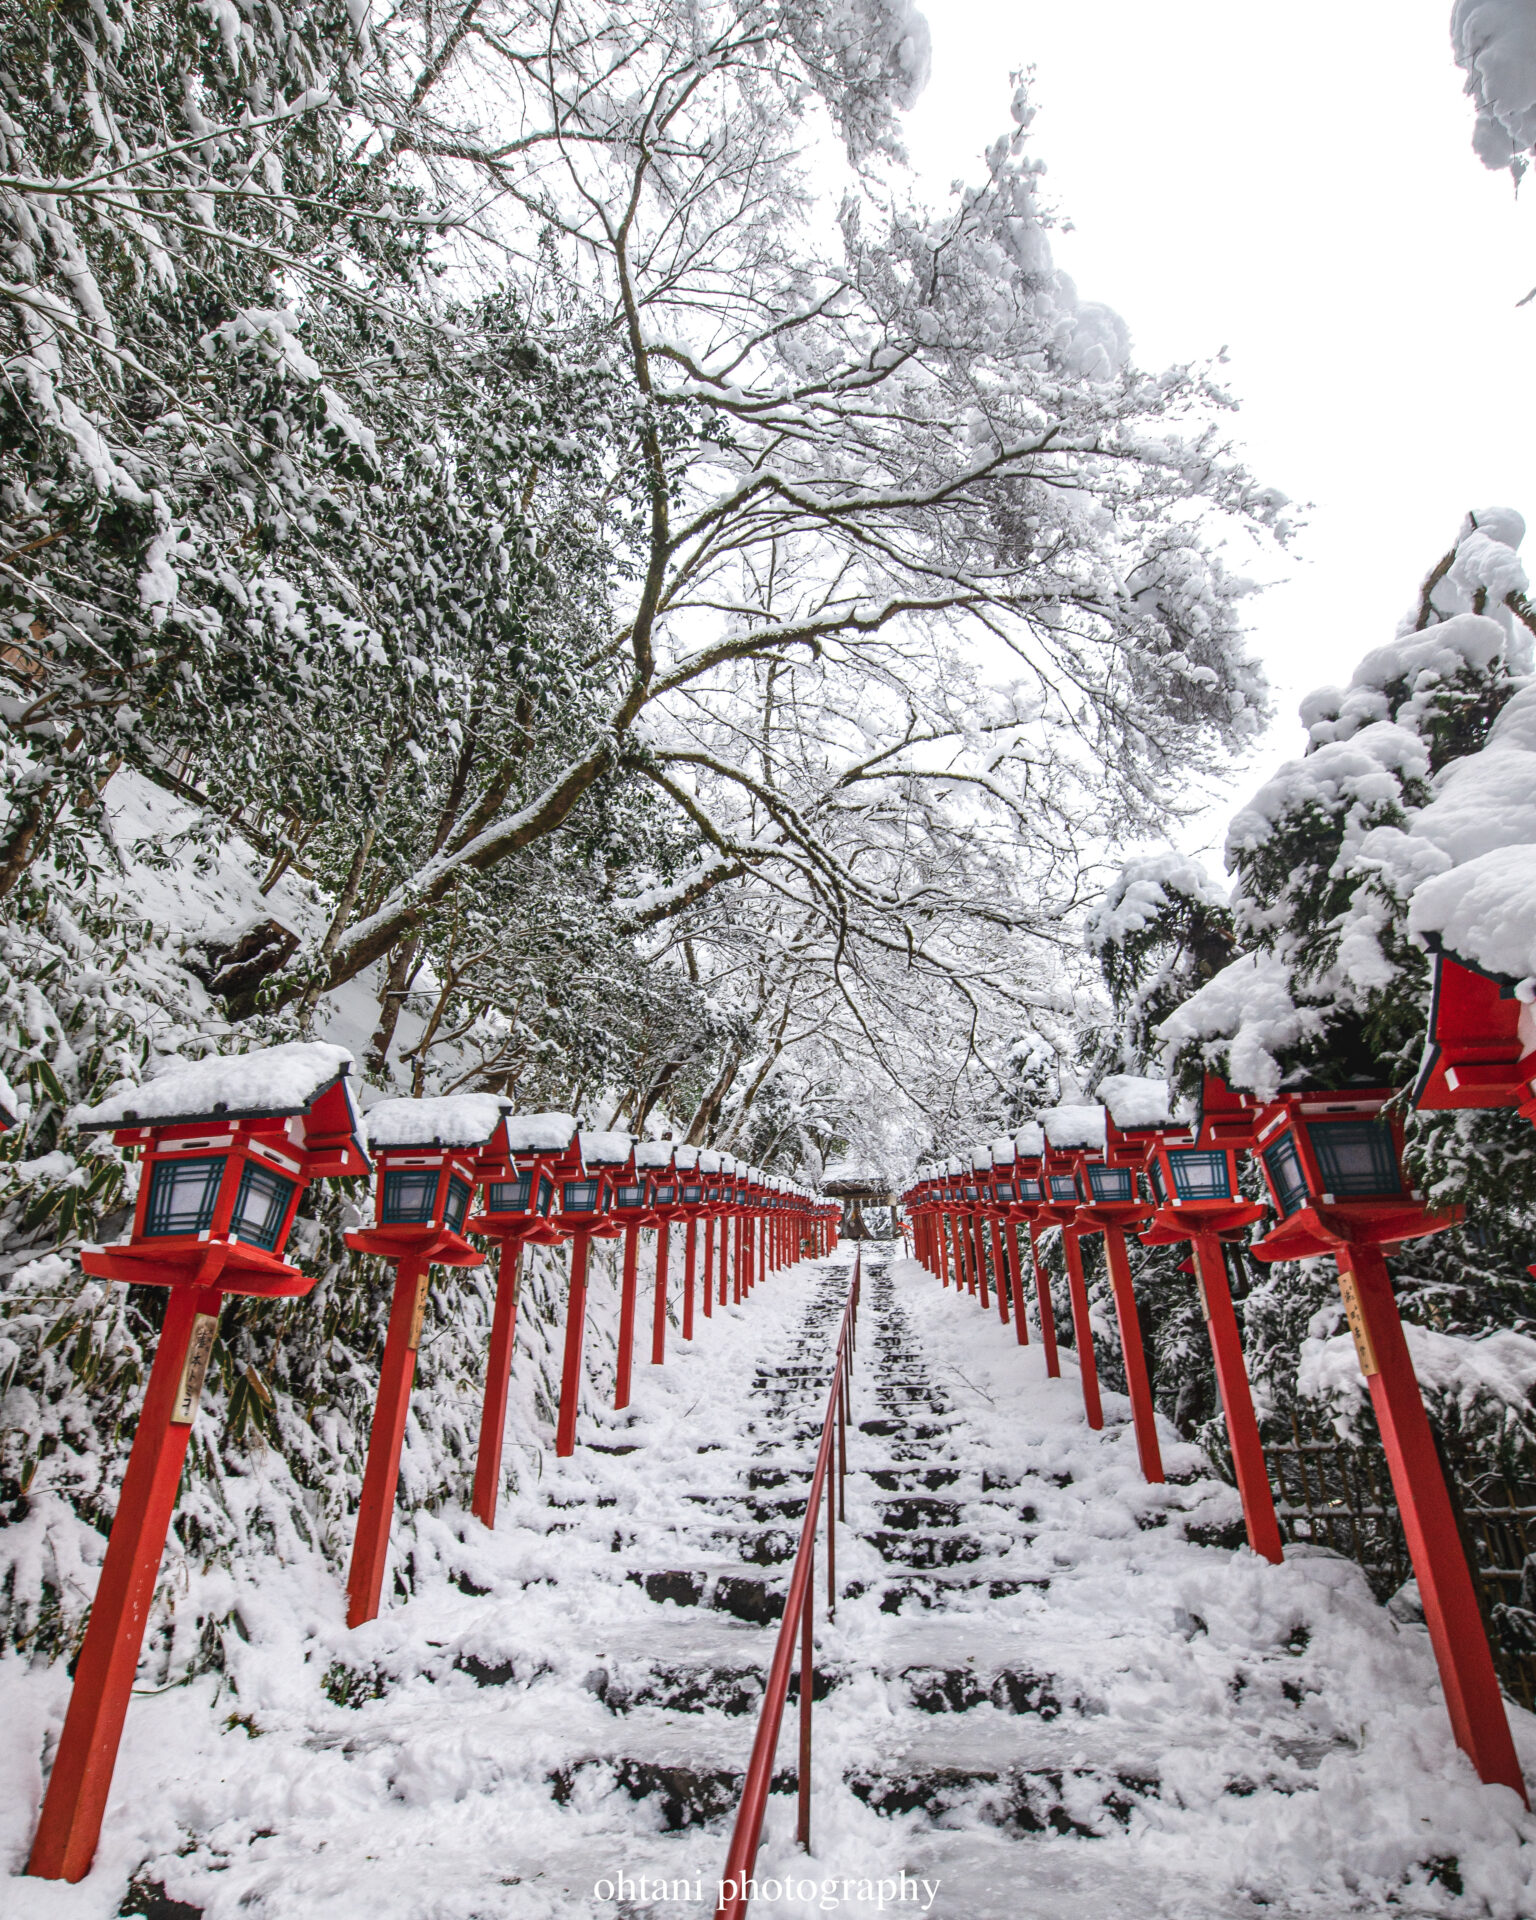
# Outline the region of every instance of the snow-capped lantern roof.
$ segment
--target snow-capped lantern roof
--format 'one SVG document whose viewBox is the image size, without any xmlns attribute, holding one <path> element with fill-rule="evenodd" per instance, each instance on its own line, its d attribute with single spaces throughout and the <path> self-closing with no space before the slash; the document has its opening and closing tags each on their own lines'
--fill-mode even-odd
<svg viewBox="0 0 1536 1920">
<path fill-rule="evenodd" d="M 1015 1163 L 1016 1151 L 1014 1140 L 1004 1135 L 990 1143 L 991 1160 L 994 1167 L 1010 1167 Z"/>
<path fill-rule="evenodd" d="M 581 1131 L 578 1136 L 583 1166 L 624 1167 L 629 1165 L 634 1145 L 633 1137 L 624 1131 Z"/>
<path fill-rule="evenodd" d="M 142 1169 L 130 1231 L 111 1247 L 86 1246 L 81 1253 L 82 1267 L 95 1278 L 168 1286 L 180 1280 L 256 1296 L 300 1296 L 314 1284 L 281 1257 L 305 1186 L 313 1177 L 365 1174 L 371 1165 L 347 1079 L 352 1058 L 344 1049 L 323 1043 L 293 1043 L 244 1055 L 179 1062 L 142 1087 L 124 1089 L 72 1117 L 83 1131 L 112 1130 L 117 1144 L 137 1148 Z"/>
<path fill-rule="evenodd" d="M 970 1160 L 971 1170 L 975 1172 L 986 1172 L 991 1170 L 993 1163 L 990 1147 L 982 1146 L 973 1146 L 970 1153 Z"/>
<path fill-rule="evenodd" d="M 1037 1159 L 1044 1154 L 1046 1141 L 1043 1129 L 1038 1121 L 1029 1121 L 1022 1124 L 1014 1136 L 1014 1144 L 1017 1157 L 1021 1159 Z"/>
<path fill-rule="evenodd" d="M 1040 1120 L 1047 1140 L 1052 1148 L 1060 1151 L 1079 1150 L 1102 1150 L 1106 1140 L 1105 1111 L 1104 1106 L 1079 1104 L 1059 1106 L 1041 1113 Z"/>
<path fill-rule="evenodd" d="M 701 1153 L 699 1148 L 684 1145 L 676 1147 L 674 1154 L 674 1162 L 679 1172 L 694 1172 L 700 1169 Z"/>
<path fill-rule="evenodd" d="M 637 1141 L 634 1150 L 636 1171 L 657 1171 L 669 1168 L 673 1165 L 674 1147 L 670 1140 L 660 1141 Z"/>
<path fill-rule="evenodd" d="M 506 1142 L 510 1152 L 520 1155 L 568 1155 L 577 1139 L 578 1123 L 574 1116 L 556 1111 L 527 1115 L 509 1113 L 506 1122 Z"/>
<path fill-rule="evenodd" d="M 368 1111 L 366 1118 L 369 1141 L 376 1150 L 393 1151 L 433 1148 L 474 1149 L 491 1144 L 513 1104 L 506 1097 L 484 1093 L 462 1093 L 416 1099 L 394 1098 L 381 1101 Z"/>
<path fill-rule="evenodd" d="M 148 1082 L 119 1090 L 94 1106 L 77 1108 L 70 1118 L 83 1131 L 193 1124 L 208 1120 L 278 1118 L 312 1114 L 329 1094 L 327 1106 L 345 1110 L 345 1129 L 361 1150 L 363 1134 L 348 1082 L 354 1062 L 348 1049 L 325 1042 L 295 1042 L 232 1056 L 210 1056 L 194 1061 L 177 1060 Z"/>
<path fill-rule="evenodd" d="M 716 1151 L 709 1149 L 700 1149 L 698 1161 L 698 1171 L 704 1175 L 714 1175 L 722 1171 L 722 1155 Z"/>
<path fill-rule="evenodd" d="M 1171 1124 L 1171 1104 L 1168 1084 L 1165 1079 L 1123 1074 L 1110 1076 L 1101 1081 L 1097 1091 L 1113 1125 L 1122 1132 L 1141 1131 L 1165 1127 Z"/>
</svg>

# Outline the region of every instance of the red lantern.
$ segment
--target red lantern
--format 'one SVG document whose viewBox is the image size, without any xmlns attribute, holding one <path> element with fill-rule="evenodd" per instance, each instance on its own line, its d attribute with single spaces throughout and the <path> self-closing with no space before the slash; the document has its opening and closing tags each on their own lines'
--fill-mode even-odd
<svg viewBox="0 0 1536 1920">
<path fill-rule="evenodd" d="M 168 1287 L 167 1306 L 28 1867 L 32 1875 L 77 1881 L 87 1872 L 95 1851 L 160 1562 L 225 1293 L 292 1298 L 309 1292 L 315 1281 L 281 1258 L 303 1189 L 313 1177 L 362 1174 L 369 1165 L 347 1081 L 352 1058 L 340 1047 L 301 1043 L 173 1067 L 160 1078 L 107 1099 L 80 1120 L 84 1131 L 112 1130 L 116 1145 L 137 1149 L 142 1169 L 131 1232 L 114 1246 L 82 1248 L 83 1271 L 105 1280 Z"/>
<path fill-rule="evenodd" d="M 1039 1256 L 1037 1234 L 1047 1202 L 1044 1181 L 1045 1135 L 1038 1122 L 1026 1122 L 1015 1135 L 1014 1187 L 1015 1191 L 1014 1217 L 1024 1221 L 1028 1234 L 1032 1267 L 1035 1275 L 1037 1306 L 1048 1379 L 1060 1377 L 1060 1366 L 1049 1277 Z"/>
<path fill-rule="evenodd" d="M 1238 1188 L 1236 1153 L 1238 1144 L 1247 1145 L 1254 1115 L 1218 1078 L 1207 1076 L 1199 1120 L 1193 1128 L 1157 1128 L 1146 1138 L 1148 1177 L 1158 1204 L 1151 1227 L 1141 1236 L 1148 1245 L 1189 1240 L 1199 1300 L 1210 1340 L 1249 1545 L 1273 1563 L 1282 1559 L 1281 1539 L 1226 1267 L 1222 1240 L 1242 1238 L 1246 1227 L 1263 1214 L 1263 1206 L 1243 1199 Z"/>
<path fill-rule="evenodd" d="M 629 1135 L 611 1132 L 583 1132 L 578 1135 L 576 1163 L 564 1165 L 554 1183 L 556 1199 L 552 1222 L 571 1243 L 566 1326 L 556 1444 L 557 1457 L 569 1457 L 574 1451 L 582 1374 L 590 1242 L 595 1237 L 615 1237 L 624 1231 L 623 1221 L 612 1216 L 613 1195 L 630 1166 L 632 1143 Z"/>
<path fill-rule="evenodd" d="M 1139 1176 L 1145 1149 L 1135 1130 L 1116 1128 L 1103 1107 L 1068 1107 L 1043 1117 L 1052 1149 L 1048 1164 L 1054 1164 L 1059 1135 L 1062 1146 L 1075 1139 L 1081 1142 L 1073 1156 L 1079 1190 L 1085 1197 L 1071 1230 L 1075 1241 L 1083 1231 L 1102 1231 L 1141 1468 L 1147 1483 L 1161 1484 L 1165 1479 L 1156 1424 L 1156 1415 L 1124 1235 L 1147 1220 L 1151 1211 Z M 1074 1244 L 1077 1269 L 1081 1273 L 1080 1253 Z"/>
<path fill-rule="evenodd" d="M 1426 1055 L 1413 1091 L 1413 1105 L 1426 1110 L 1516 1107 L 1527 1120 L 1536 1120 L 1536 1004 L 1515 998 L 1511 988 L 1442 951 L 1434 957 L 1433 993 Z"/>
<path fill-rule="evenodd" d="M 1380 1430 L 1456 1738 L 1484 1780 L 1524 1789 L 1463 1544 L 1409 1353 L 1382 1248 L 1453 1225 L 1456 1213 L 1432 1210 L 1408 1186 L 1401 1169 L 1401 1122 L 1383 1109 L 1393 1093 L 1382 1090 L 1289 1092 L 1257 1107 L 1254 1148 L 1282 1220 L 1252 1250 L 1264 1261 L 1327 1252 L 1335 1256 L 1346 1312 Z"/>
<path fill-rule="evenodd" d="M 524 1245 L 557 1244 L 562 1235 L 548 1220 L 554 1207 L 555 1181 L 562 1166 L 574 1164 L 577 1128 L 574 1118 L 561 1113 L 506 1117 L 476 1161 L 480 1205 L 468 1222 L 468 1230 L 499 1242 L 500 1255 L 472 1504 L 473 1510 L 487 1527 L 495 1525 L 523 1251 Z"/>
<path fill-rule="evenodd" d="M 1088 1149 L 1103 1150 L 1103 1108 L 1072 1106 L 1050 1110 L 1040 1116 L 1046 1143 L 1041 1176 L 1044 1200 L 1037 1217 L 1045 1224 L 1060 1227 L 1086 1420 L 1091 1429 L 1102 1429 L 1103 1420 L 1085 1279 L 1082 1264 L 1078 1210 L 1089 1198 L 1079 1158 Z"/>
<path fill-rule="evenodd" d="M 345 1235 L 352 1249 L 378 1255 L 395 1264 L 396 1275 L 348 1578 L 348 1625 L 355 1627 L 376 1617 L 380 1601 L 404 1434 L 432 1265 L 479 1266 L 484 1257 L 463 1235 L 480 1156 L 500 1130 L 509 1101 L 488 1094 L 464 1094 L 419 1100 L 389 1098 L 368 1112 L 369 1137 L 376 1163 L 374 1225 Z"/>
</svg>

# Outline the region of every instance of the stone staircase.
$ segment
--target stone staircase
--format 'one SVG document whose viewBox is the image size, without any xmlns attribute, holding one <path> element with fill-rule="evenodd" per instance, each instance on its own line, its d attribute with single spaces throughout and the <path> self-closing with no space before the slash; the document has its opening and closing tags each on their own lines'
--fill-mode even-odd
<svg viewBox="0 0 1536 1920">
<path fill-rule="evenodd" d="M 951 1920 L 1223 1920 L 1351 1911 L 1440 1912 L 1438 1905 L 1321 1905 L 1233 1885 L 1220 1840 L 1259 1792 L 1281 1804 L 1317 1789 L 1320 1768 L 1351 1747 L 1309 1665 L 1307 1609 L 1270 1592 L 1292 1576 L 1208 1547 L 1230 1541 L 1236 1501 L 1187 1448 L 1169 1446 L 1170 1484 L 1142 1487 L 1124 1428 L 1087 1436 L 1054 1382 L 1054 1423 L 1023 1439 L 945 1343 L 920 1337 L 912 1312 L 979 1316 L 976 1307 L 867 1252 L 855 1363 L 836 1622 L 827 1622 L 819 1560 L 812 1857 L 793 1845 L 794 1707 L 786 1717 L 758 1875 L 838 1882 L 836 1908 L 778 1896 L 753 1908 L 765 1916 L 927 1911 Z M 437 1574 L 361 1634 L 335 1637 L 319 1703 L 241 1685 L 253 1735 L 272 1735 L 294 1777 L 281 1817 L 231 1769 L 226 1797 L 170 1858 L 148 1864 L 125 1911 L 165 1920 L 250 1913 L 277 1920 L 330 1910 L 440 1920 L 606 1915 L 665 1920 L 712 1914 L 830 1385 L 830 1357 L 853 1266 L 847 1253 L 767 1282 L 762 1296 L 681 1360 L 649 1407 L 601 1420 L 574 1461 L 509 1499 L 496 1535 L 455 1518 L 439 1528 Z M 879 1881 L 934 1889 L 880 1908 Z M 1208 1626 L 1209 1592 L 1241 1625 Z M 1010 1344 L 996 1344 L 998 1378 L 1018 1367 Z"/>
</svg>

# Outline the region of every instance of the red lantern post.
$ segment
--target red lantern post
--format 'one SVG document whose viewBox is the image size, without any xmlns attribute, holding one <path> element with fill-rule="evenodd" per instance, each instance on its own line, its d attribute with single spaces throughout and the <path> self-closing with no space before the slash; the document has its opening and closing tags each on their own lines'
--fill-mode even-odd
<svg viewBox="0 0 1536 1920">
<path fill-rule="evenodd" d="M 1209 1338 L 1249 1544 L 1255 1552 L 1277 1564 L 1282 1558 L 1282 1544 L 1226 1266 L 1225 1243 L 1245 1240 L 1247 1227 L 1264 1213 L 1261 1205 L 1242 1199 L 1237 1182 L 1236 1151 L 1252 1143 L 1253 1112 L 1213 1076 L 1207 1078 L 1199 1118 L 1194 1128 L 1157 1127 L 1147 1134 L 1147 1177 L 1158 1206 L 1143 1239 L 1149 1246 L 1187 1240 L 1191 1247 L 1191 1265 Z M 1112 1102 L 1121 1092 L 1112 1081 L 1101 1089 Z"/>
<path fill-rule="evenodd" d="M 593 1238 L 619 1237 L 625 1224 L 611 1212 L 614 1188 L 630 1164 L 632 1139 L 626 1134 L 610 1132 L 583 1132 L 578 1135 L 580 1166 L 556 1181 L 556 1210 L 551 1220 L 571 1242 L 566 1323 L 556 1441 L 556 1457 L 569 1457 L 574 1451 L 582 1378 L 590 1245 Z"/>
<path fill-rule="evenodd" d="M 340 1047 L 300 1043 L 173 1067 L 156 1080 L 108 1099 L 81 1119 L 84 1130 L 112 1130 L 116 1145 L 137 1149 L 142 1172 L 130 1234 L 116 1245 L 82 1248 L 83 1271 L 114 1282 L 167 1287 L 168 1302 L 27 1870 L 33 1876 L 79 1881 L 88 1871 L 95 1851 L 181 1472 L 225 1295 L 302 1297 L 316 1282 L 281 1257 L 305 1186 L 316 1176 L 362 1174 L 369 1165 L 347 1083 L 352 1058 Z"/>
<path fill-rule="evenodd" d="M 463 1236 L 466 1215 L 477 1174 L 477 1159 L 502 1126 L 505 1102 L 493 1095 L 466 1094 L 418 1100 L 392 1099 L 378 1103 L 367 1117 L 376 1166 L 374 1227 L 346 1234 L 351 1249 L 379 1255 L 396 1266 L 396 1275 L 348 1577 L 348 1625 L 355 1627 L 375 1618 L 379 1607 L 398 1480 L 399 1463 L 433 1265 L 479 1266 L 484 1256 Z"/>
<path fill-rule="evenodd" d="M 562 1236 L 549 1222 L 557 1169 L 573 1161 L 577 1128 L 573 1117 L 562 1113 L 508 1117 L 476 1160 L 481 1206 L 468 1222 L 467 1231 L 498 1241 L 500 1251 L 471 1509 L 487 1528 L 495 1526 L 523 1252 L 525 1246 L 557 1244 Z"/>
<path fill-rule="evenodd" d="M 636 1176 L 644 1175 L 647 1189 L 647 1210 L 656 1230 L 656 1247 L 651 1364 L 662 1365 L 665 1360 L 670 1252 L 670 1223 L 686 1216 L 679 1198 L 679 1179 L 674 1162 L 674 1148 L 671 1141 L 637 1142 L 635 1149 Z"/>
<path fill-rule="evenodd" d="M 678 1146 L 673 1155 L 679 1184 L 678 1195 L 685 1225 L 684 1296 L 681 1334 L 685 1342 L 693 1341 L 694 1333 L 695 1290 L 698 1224 L 704 1212 L 704 1190 L 699 1170 L 700 1150 L 694 1147 Z"/>
<path fill-rule="evenodd" d="M 1281 1219 L 1252 1250 L 1262 1260 L 1334 1254 L 1347 1317 L 1377 1418 L 1456 1740 L 1484 1780 L 1525 1792 L 1470 1571 L 1381 1249 L 1446 1228 L 1456 1216 L 1431 1211 L 1402 1179 L 1400 1122 L 1382 1111 L 1392 1091 L 1287 1093 L 1259 1107 L 1254 1148 Z"/>
<path fill-rule="evenodd" d="M 1094 1430 L 1102 1429 L 1103 1419 L 1087 1292 L 1081 1255 L 1078 1210 L 1086 1198 L 1080 1182 L 1076 1160 L 1076 1143 L 1057 1145 L 1045 1134 L 1045 1148 L 1041 1162 L 1042 1203 L 1035 1218 L 1042 1224 L 1060 1227 L 1078 1363 L 1087 1424 Z"/>
<path fill-rule="evenodd" d="M 1038 1226 L 1047 1201 L 1044 1185 L 1043 1159 L 1045 1148 L 1044 1132 L 1037 1122 L 1027 1122 L 1014 1137 L 1014 1202 L 1009 1219 L 1025 1224 L 1035 1282 L 1037 1310 L 1048 1378 L 1060 1377 L 1060 1365 L 1049 1277 L 1040 1258 L 1037 1240 Z"/>
<path fill-rule="evenodd" d="M 1125 1237 L 1145 1223 L 1152 1210 L 1138 1183 L 1144 1148 L 1114 1129 L 1103 1106 L 1057 1109 L 1043 1119 L 1054 1149 L 1053 1125 L 1064 1133 L 1074 1123 L 1079 1134 L 1097 1135 L 1102 1146 L 1083 1145 L 1074 1154 L 1079 1186 L 1088 1198 L 1077 1214 L 1079 1231 L 1102 1231 L 1141 1469 L 1149 1485 L 1165 1482 L 1156 1422 L 1156 1413 Z M 1067 1124 L 1058 1117 L 1065 1113 L 1077 1117 Z"/>
</svg>

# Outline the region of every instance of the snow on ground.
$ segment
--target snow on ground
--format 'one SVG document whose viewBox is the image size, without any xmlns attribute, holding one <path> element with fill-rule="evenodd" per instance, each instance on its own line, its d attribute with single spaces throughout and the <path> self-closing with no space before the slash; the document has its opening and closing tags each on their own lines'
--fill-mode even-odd
<svg viewBox="0 0 1536 1920">
<path fill-rule="evenodd" d="M 1232 1525 L 1236 1498 L 1167 1430 L 1168 1486 L 1141 1484 L 1125 1401 L 1107 1394 L 1105 1432 L 1087 1431 L 1069 1353 L 1057 1383 L 997 1319 L 902 1261 L 885 1291 L 878 1256 L 867 1267 L 839 1575 L 849 1595 L 818 1644 L 834 1684 L 816 1711 L 815 1856 L 794 1849 L 792 1799 L 773 1799 L 758 1876 L 817 1882 L 816 1896 L 760 1899 L 758 1915 L 875 1914 L 857 1883 L 907 1876 L 939 1886 L 926 1910 L 950 1920 L 1196 1920 L 1365 1913 L 1521 1916 L 1536 1912 L 1536 1823 L 1506 1790 L 1481 1787 L 1451 1742 L 1426 1636 L 1377 1607 L 1352 1564 L 1314 1550 L 1274 1569 L 1242 1549 L 1198 1543 Z M 825 1378 L 799 1375 L 829 1343 L 850 1259 L 839 1257 L 776 1276 L 671 1348 L 665 1369 L 639 1364 L 630 1412 L 607 1414 L 606 1347 L 594 1369 L 578 1455 L 557 1461 L 543 1432 L 513 1427 L 520 1490 L 506 1498 L 495 1534 L 452 1507 L 396 1533 L 414 1561 L 414 1593 L 355 1634 L 345 1630 L 340 1577 L 298 1553 L 234 1578 L 248 1638 L 226 1674 L 134 1700 L 97 1867 L 77 1888 L 10 1879 L 0 1903 L 9 1920 L 106 1920 L 136 1875 L 219 1920 L 544 1920 L 544 1916 L 710 1913 L 727 1840 L 726 1800 L 703 1808 L 709 1822 L 666 1831 L 667 1783 L 696 1800 L 743 1765 L 755 1721 L 724 1703 L 767 1659 L 775 1629 L 712 1606 L 652 1598 L 632 1573 L 665 1573 L 673 1591 L 740 1576 L 783 1577 L 758 1551 L 778 1525 L 745 1495 L 749 1471 L 806 1471 Z M 12 1875 L 22 1866 L 38 1804 L 41 1751 L 66 1702 L 64 1673 L 0 1661 L 0 1842 Z M 910 1576 L 892 1560 L 891 1499 L 868 1471 L 936 1477 L 970 1560 Z M 621 1902 L 593 1891 L 623 1875 L 699 1886 L 701 1899 Z M 955 1712 L 918 1711 L 921 1676 L 978 1678 Z M 1536 1720 L 1513 1709 L 1516 1743 L 1536 1776 Z M 991 1676 L 1007 1674 L 1034 1704 L 992 1705 Z M 906 1393 L 923 1395 L 917 1420 L 877 1419 Z M 793 1708 L 780 1747 L 780 1770 L 793 1766 Z M 923 1911 L 919 1892 L 883 1910 Z M 637 1769 L 658 1789 L 632 1798 Z"/>
</svg>

